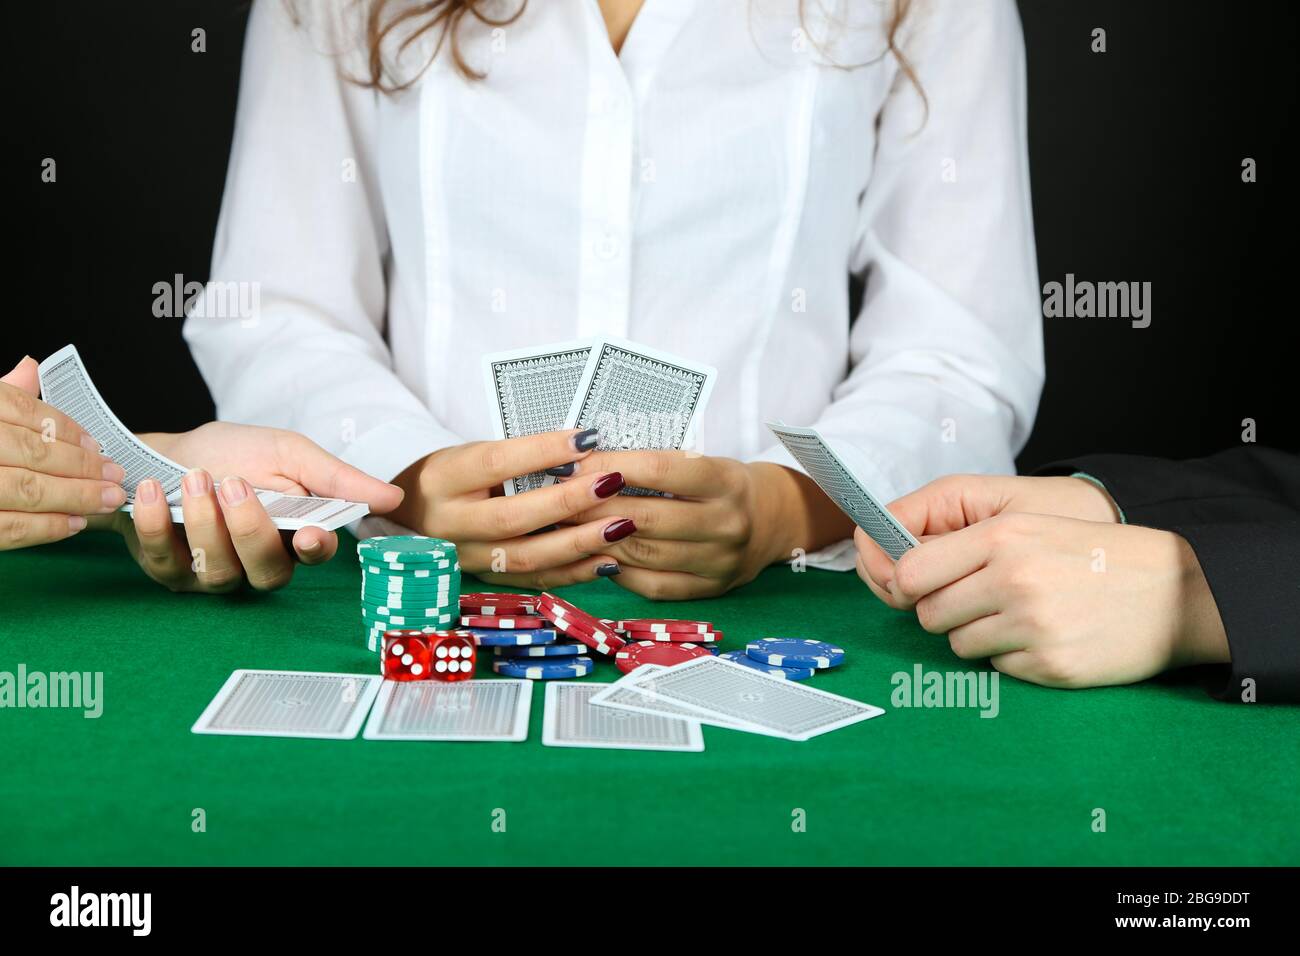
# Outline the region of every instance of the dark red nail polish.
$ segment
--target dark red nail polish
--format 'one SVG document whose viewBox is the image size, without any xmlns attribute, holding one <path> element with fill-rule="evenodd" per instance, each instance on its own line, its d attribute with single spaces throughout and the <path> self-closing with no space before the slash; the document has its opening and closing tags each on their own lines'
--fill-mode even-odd
<svg viewBox="0 0 1300 956">
<path fill-rule="evenodd" d="M 619 574 L 621 570 L 619 566 L 615 563 L 605 563 L 597 566 L 595 570 L 596 575 L 602 577 L 610 577 Z"/>
<path fill-rule="evenodd" d="M 624 486 L 624 481 L 621 473 L 615 472 L 604 476 L 593 484 L 593 491 L 598 498 L 608 498 L 622 490 Z"/>
<path fill-rule="evenodd" d="M 633 534 L 636 530 L 636 524 L 630 519 L 620 519 L 605 527 L 603 534 L 605 542 L 616 542 Z"/>
</svg>

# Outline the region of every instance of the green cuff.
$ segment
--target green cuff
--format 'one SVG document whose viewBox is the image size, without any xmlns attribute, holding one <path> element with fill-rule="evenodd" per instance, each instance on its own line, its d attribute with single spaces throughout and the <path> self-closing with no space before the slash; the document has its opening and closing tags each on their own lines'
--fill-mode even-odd
<svg viewBox="0 0 1300 956">
<path fill-rule="evenodd" d="M 1092 475 L 1082 472 L 1075 472 L 1069 477 L 1082 479 L 1091 483 L 1104 492 L 1110 499 L 1114 505 L 1121 524 L 1127 524 L 1127 519 L 1122 509 L 1102 482 Z"/>
</svg>

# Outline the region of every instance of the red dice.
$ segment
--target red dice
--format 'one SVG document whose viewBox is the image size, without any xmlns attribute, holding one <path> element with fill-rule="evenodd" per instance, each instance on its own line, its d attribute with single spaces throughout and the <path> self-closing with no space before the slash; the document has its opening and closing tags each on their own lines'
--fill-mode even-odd
<svg viewBox="0 0 1300 956">
<path fill-rule="evenodd" d="M 432 675 L 433 665 L 432 635 L 427 635 L 418 630 L 392 630 L 384 633 L 381 657 L 381 673 L 385 678 L 403 681 L 427 679 Z"/>
<path fill-rule="evenodd" d="M 471 633 L 461 630 L 435 632 L 431 635 L 432 667 L 431 677 L 436 680 L 453 681 L 467 680 L 473 676 L 476 660 L 476 643 Z"/>
<path fill-rule="evenodd" d="M 476 660 L 476 644 L 471 633 L 460 630 L 440 631 L 392 630 L 384 633 L 381 657 L 381 674 L 388 679 L 403 681 L 432 679 L 446 681 L 466 680 L 473 676 Z"/>
</svg>

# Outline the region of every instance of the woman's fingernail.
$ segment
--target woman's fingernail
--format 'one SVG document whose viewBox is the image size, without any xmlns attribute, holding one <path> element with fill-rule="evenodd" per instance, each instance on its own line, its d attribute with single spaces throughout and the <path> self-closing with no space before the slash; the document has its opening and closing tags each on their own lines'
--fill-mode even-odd
<svg viewBox="0 0 1300 956">
<path fill-rule="evenodd" d="M 606 542 L 616 542 L 633 534 L 636 530 L 636 524 L 630 519 L 619 519 L 606 526 L 603 531 L 603 537 Z"/>
<path fill-rule="evenodd" d="M 186 474 L 182 483 L 185 495 L 189 497 L 200 497 L 206 494 L 210 489 L 210 477 L 206 472 L 196 469 Z"/>
<path fill-rule="evenodd" d="M 125 479 L 125 471 L 123 467 L 111 461 L 103 463 L 102 470 L 102 476 L 104 480 L 119 484 Z"/>
<path fill-rule="evenodd" d="M 599 429 L 591 428 L 579 432 L 574 435 L 572 439 L 572 444 L 575 450 L 579 452 L 585 452 L 594 449 L 598 443 L 599 437 Z"/>
<path fill-rule="evenodd" d="M 147 479 L 138 485 L 136 491 L 136 498 L 138 502 L 146 504 L 152 504 L 157 501 L 160 495 L 161 487 L 159 483 L 153 479 Z"/>
<path fill-rule="evenodd" d="M 126 502 L 126 493 L 120 486 L 114 485 L 104 488 L 102 495 L 102 501 L 105 510 L 110 511 L 115 510 Z"/>
<path fill-rule="evenodd" d="M 321 544 L 319 540 L 313 539 L 300 546 L 298 550 L 303 553 L 311 554 L 320 550 Z"/>
<path fill-rule="evenodd" d="M 248 485 L 242 478 L 234 477 L 229 477 L 220 483 L 219 489 L 222 500 L 228 505 L 237 505 L 245 501 L 248 496 Z"/>
<path fill-rule="evenodd" d="M 80 443 L 83 448 L 87 450 L 99 454 L 101 450 L 99 443 L 92 437 L 88 434 L 83 433 L 80 438 Z"/>
<path fill-rule="evenodd" d="M 82 530 L 87 526 L 87 522 L 86 518 L 78 515 L 72 515 L 68 517 L 69 530 L 70 534 L 75 534 Z"/>
<path fill-rule="evenodd" d="M 571 462 L 566 464 L 546 469 L 545 474 L 556 477 L 570 477 L 577 471 L 577 462 Z"/>
<path fill-rule="evenodd" d="M 595 569 L 596 575 L 600 577 L 611 577 L 619 574 L 621 570 L 618 564 L 610 562 L 598 565 Z"/>
<path fill-rule="evenodd" d="M 613 472 L 602 477 L 593 484 L 592 488 L 597 498 L 608 498 L 619 492 L 624 486 L 624 481 L 621 473 Z"/>
</svg>

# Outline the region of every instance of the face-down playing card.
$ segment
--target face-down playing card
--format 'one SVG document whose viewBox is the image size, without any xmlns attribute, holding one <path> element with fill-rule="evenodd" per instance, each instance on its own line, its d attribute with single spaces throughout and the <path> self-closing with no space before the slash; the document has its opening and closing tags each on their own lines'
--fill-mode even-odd
<svg viewBox="0 0 1300 956">
<path fill-rule="evenodd" d="M 595 706 L 593 696 L 613 685 L 579 682 L 550 682 L 546 685 L 542 743 L 546 746 L 677 751 L 703 751 L 704 745 L 699 722 L 691 718 Z"/>
<path fill-rule="evenodd" d="M 202 734 L 350 739 L 355 737 L 379 689 L 381 678 L 377 675 L 239 669 L 233 672 L 191 729 L 193 733 Z"/>
<path fill-rule="evenodd" d="M 518 438 L 563 428 L 593 347 L 591 340 L 581 340 L 490 354 L 484 357 L 484 372 L 493 410 L 493 427 L 497 439 Z M 515 477 L 505 483 L 505 493 L 511 495 L 546 486 L 555 480 L 541 471 Z"/>
<path fill-rule="evenodd" d="M 863 483 L 815 429 L 788 426 L 768 421 L 768 426 L 824 493 L 894 560 L 918 544 L 916 539 L 885 507 Z"/>
<path fill-rule="evenodd" d="M 805 684 L 782 680 L 719 658 L 706 656 L 666 669 L 636 683 L 636 687 L 645 694 L 699 715 L 702 720 L 716 718 L 738 724 L 740 729 L 800 741 L 884 714 L 882 708 L 809 687 Z"/>
<path fill-rule="evenodd" d="M 481 741 L 521 742 L 527 738 L 533 681 L 521 679 L 489 679 L 446 683 L 434 680 L 406 681 L 385 681 L 363 735 L 368 740 L 452 741 Z"/>
</svg>

